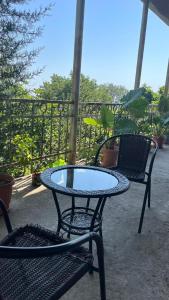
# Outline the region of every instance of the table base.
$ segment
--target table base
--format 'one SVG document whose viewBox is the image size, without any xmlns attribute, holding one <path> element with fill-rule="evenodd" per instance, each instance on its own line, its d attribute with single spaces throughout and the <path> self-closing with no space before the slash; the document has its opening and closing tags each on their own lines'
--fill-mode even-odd
<svg viewBox="0 0 169 300">
<path fill-rule="evenodd" d="M 94 224 L 92 224 L 92 221 L 95 211 L 94 209 L 83 207 L 77 207 L 75 208 L 70 208 L 63 211 L 61 215 L 61 224 L 60 224 L 62 229 L 70 234 L 77 235 L 82 235 L 88 232 L 89 231 L 94 231 L 96 232 L 101 231 L 102 223 L 102 218 L 99 212 L 96 215 Z"/>
</svg>

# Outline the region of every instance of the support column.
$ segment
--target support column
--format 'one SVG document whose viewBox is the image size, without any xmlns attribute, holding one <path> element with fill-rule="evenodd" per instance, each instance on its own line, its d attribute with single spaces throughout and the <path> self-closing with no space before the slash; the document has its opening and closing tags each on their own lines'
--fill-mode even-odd
<svg viewBox="0 0 169 300">
<path fill-rule="evenodd" d="M 142 21 L 141 26 L 140 37 L 138 53 L 137 62 L 136 73 L 135 78 L 135 82 L 134 89 L 136 89 L 140 87 L 141 76 L 142 66 L 144 50 L 145 40 L 146 34 L 147 22 L 148 16 L 149 0 L 145 0 L 144 4 L 143 5 Z"/>
<path fill-rule="evenodd" d="M 169 92 L 169 62 L 168 60 L 168 65 L 166 79 L 164 93 L 165 96 L 167 96 Z"/>
<path fill-rule="evenodd" d="M 76 19 L 75 32 L 74 53 L 73 73 L 72 76 L 72 103 L 73 101 L 72 110 L 72 115 L 70 133 L 69 147 L 70 151 L 69 160 L 69 164 L 75 164 L 76 160 L 76 140 L 77 136 L 78 116 L 78 106 L 79 100 L 80 82 L 81 66 L 82 48 L 83 32 L 84 14 L 85 4 L 85 0 L 77 0 L 76 9 Z"/>
</svg>

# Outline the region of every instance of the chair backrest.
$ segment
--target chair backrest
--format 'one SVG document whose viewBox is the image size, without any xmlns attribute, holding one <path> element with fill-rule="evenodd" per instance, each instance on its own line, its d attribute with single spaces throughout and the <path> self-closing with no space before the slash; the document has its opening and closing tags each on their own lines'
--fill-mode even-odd
<svg viewBox="0 0 169 300">
<path fill-rule="evenodd" d="M 146 167 L 147 162 L 149 153 L 151 148 L 151 144 L 152 140 L 150 138 L 140 135 L 130 134 L 127 134 L 119 136 L 120 140 L 119 149 L 118 162 L 117 164 L 119 168 L 131 170 L 140 172 L 144 172 Z"/>
</svg>

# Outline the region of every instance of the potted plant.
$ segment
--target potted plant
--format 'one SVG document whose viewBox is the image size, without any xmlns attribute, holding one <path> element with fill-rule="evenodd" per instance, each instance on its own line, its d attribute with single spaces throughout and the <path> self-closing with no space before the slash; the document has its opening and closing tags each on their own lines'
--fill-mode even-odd
<svg viewBox="0 0 169 300">
<path fill-rule="evenodd" d="M 117 131 L 119 134 L 124 133 L 134 133 L 132 134 L 139 133 L 144 133 L 145 129 L 147 129 L 145 126 L 145 119 L 148 119 L 148 111 L 149 101 L 146 99 L 145 94 L 145 87 L 130 91 L 127 95 L 123 97 L 124 105 L 123 103 L 123 107 L 124 113 L 126 110 L 126 114 L 125 116 L 125 112 L 122 117 L 118 119 L 117 126 Z"/>
<path fill-rule="evenodd" d="M 0 199 L 2 199 L 6 207 L 6 209 L 9 209 L 10 201 L 11 201 L 12 191 L 12 187 L 14 183 L 14 178 L 10 175 L 6 173 L 0 173 Z"/>
<path fill-rule="evenodd" d="M 54 167 L 66 165 L 66 163 L 64 159 L 61 159 L 61 158 L 54 161 L 50 161 L 52 160 L 47 158 L 42 158 L 41 161 L 34 165 L 34 167 L 32 173 L 32 185 L 33 187 L 37 187 L 41 185 L 40 176 L 41 172 L 45 169 L 48 168 L 52 168 Z"/>
<path fill-rule="evenodd" d="M 123 103 L 122 110 L 120 110 L 114 114 L 104 105 L 101 107 L 100 118 L 96 119 L 90 118 L 84 118 L 85 123 L 91 126 L 99 127 L 104 129 L 105 135 L 103 139 L 101 136 L 100 140 L 103 141 L 107 139 L 110 135 L 126 133 L 137 133 L 140 129 L 140 124 L 144 117 L 147 112 L 148 102 L 143 95 L 145 91 L 145 88 L 141 88 L 131 91 L 127 95 L 123 97 L 122 101 Z M 105 147 L 102 154 L 102 165 L 106 167 L 109 166 L 115 166 L 117 161 L 118 153 L 118 146 L 115 142 L 113 143 L 105 143 Z"/>
<path fill-rule="evenodd" d="M 42 161 L 38 163 L 33 166 L 32 173 L 32 185 L 33 187 L 37 187 L 41 185 L 40 178 L 41 171 L 43 170 L 44 165 Z"/>
<path fill-rule="evenodd" d="M 162 95 L 159 100 L 156 116 L 153 118 L 153 122 L 152 127 L 154 139 L 156 140 L 160 149 L 162 149 L 165 141 L 165 134 L 166 134 L 168 130 L 169 118 L 168 116 L 169 112 L 169 97 L 167 96 Z"/>
<path fill-rule="evenodd" d="M 110 134 L 113 135 L 115 131 L 115 116 L 111 110 L 109 109 L 104 105 L 101 108 L 100 115 L 98 119 L 92 118 L 84 118 L 83 120 L 85 124 L 96 127 L 102 129 L 102 132 L 104 132 L 104 135 L 102 134 L 99 139 L 99 142 L 102 142 L 107 139 L 110 135 Z M 111 142 L 112 143 L 106 143 L 102 153 L 102 165 L 105 167 L 112 165 L 111 166 L 117 165 L 116 164 L 118 153 L 118 148 L 115 144 Z"/>
<path fill-rule="evenodd" d="M 153 119 L 153 123 L 152 128 L 153 132 L 153 136 L 157 143 L 160 149 L 162 149 L 165 141 L 165 135 L 167 128 L 167 123 L 165 126 L 165 120 L 160 116 L 155 116 Z"/>
</svg>

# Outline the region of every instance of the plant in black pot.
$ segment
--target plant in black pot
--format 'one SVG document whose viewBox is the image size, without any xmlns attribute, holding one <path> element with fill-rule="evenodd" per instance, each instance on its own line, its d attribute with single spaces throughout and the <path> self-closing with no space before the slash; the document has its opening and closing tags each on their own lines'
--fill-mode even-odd
<svg viewBox="0 0 169 300">
<path fill-rule="evenodd" d="M 46 165 L 43 160 L 33 165 L 32 172 L 32 185 L 33 187 L 37 187 L 41 185 L 40 179 L 40 175 L 43 170 L 43 169 L 45 166 Z"/>
<path fill-rule="evenodd" d="M 51 168 L 60 166 L 65 165 L 66 165 L 66 163 L 64 159 L 60 158 L 54 161 L 48 158 L 42 158 L 38 163 L 34 164 L 32 174 L 32 185 L 33 187 L 37 187 L 41 185 L 40 176 L 41 172 L 45 170 L 47 168 Z"/>
</svg>

